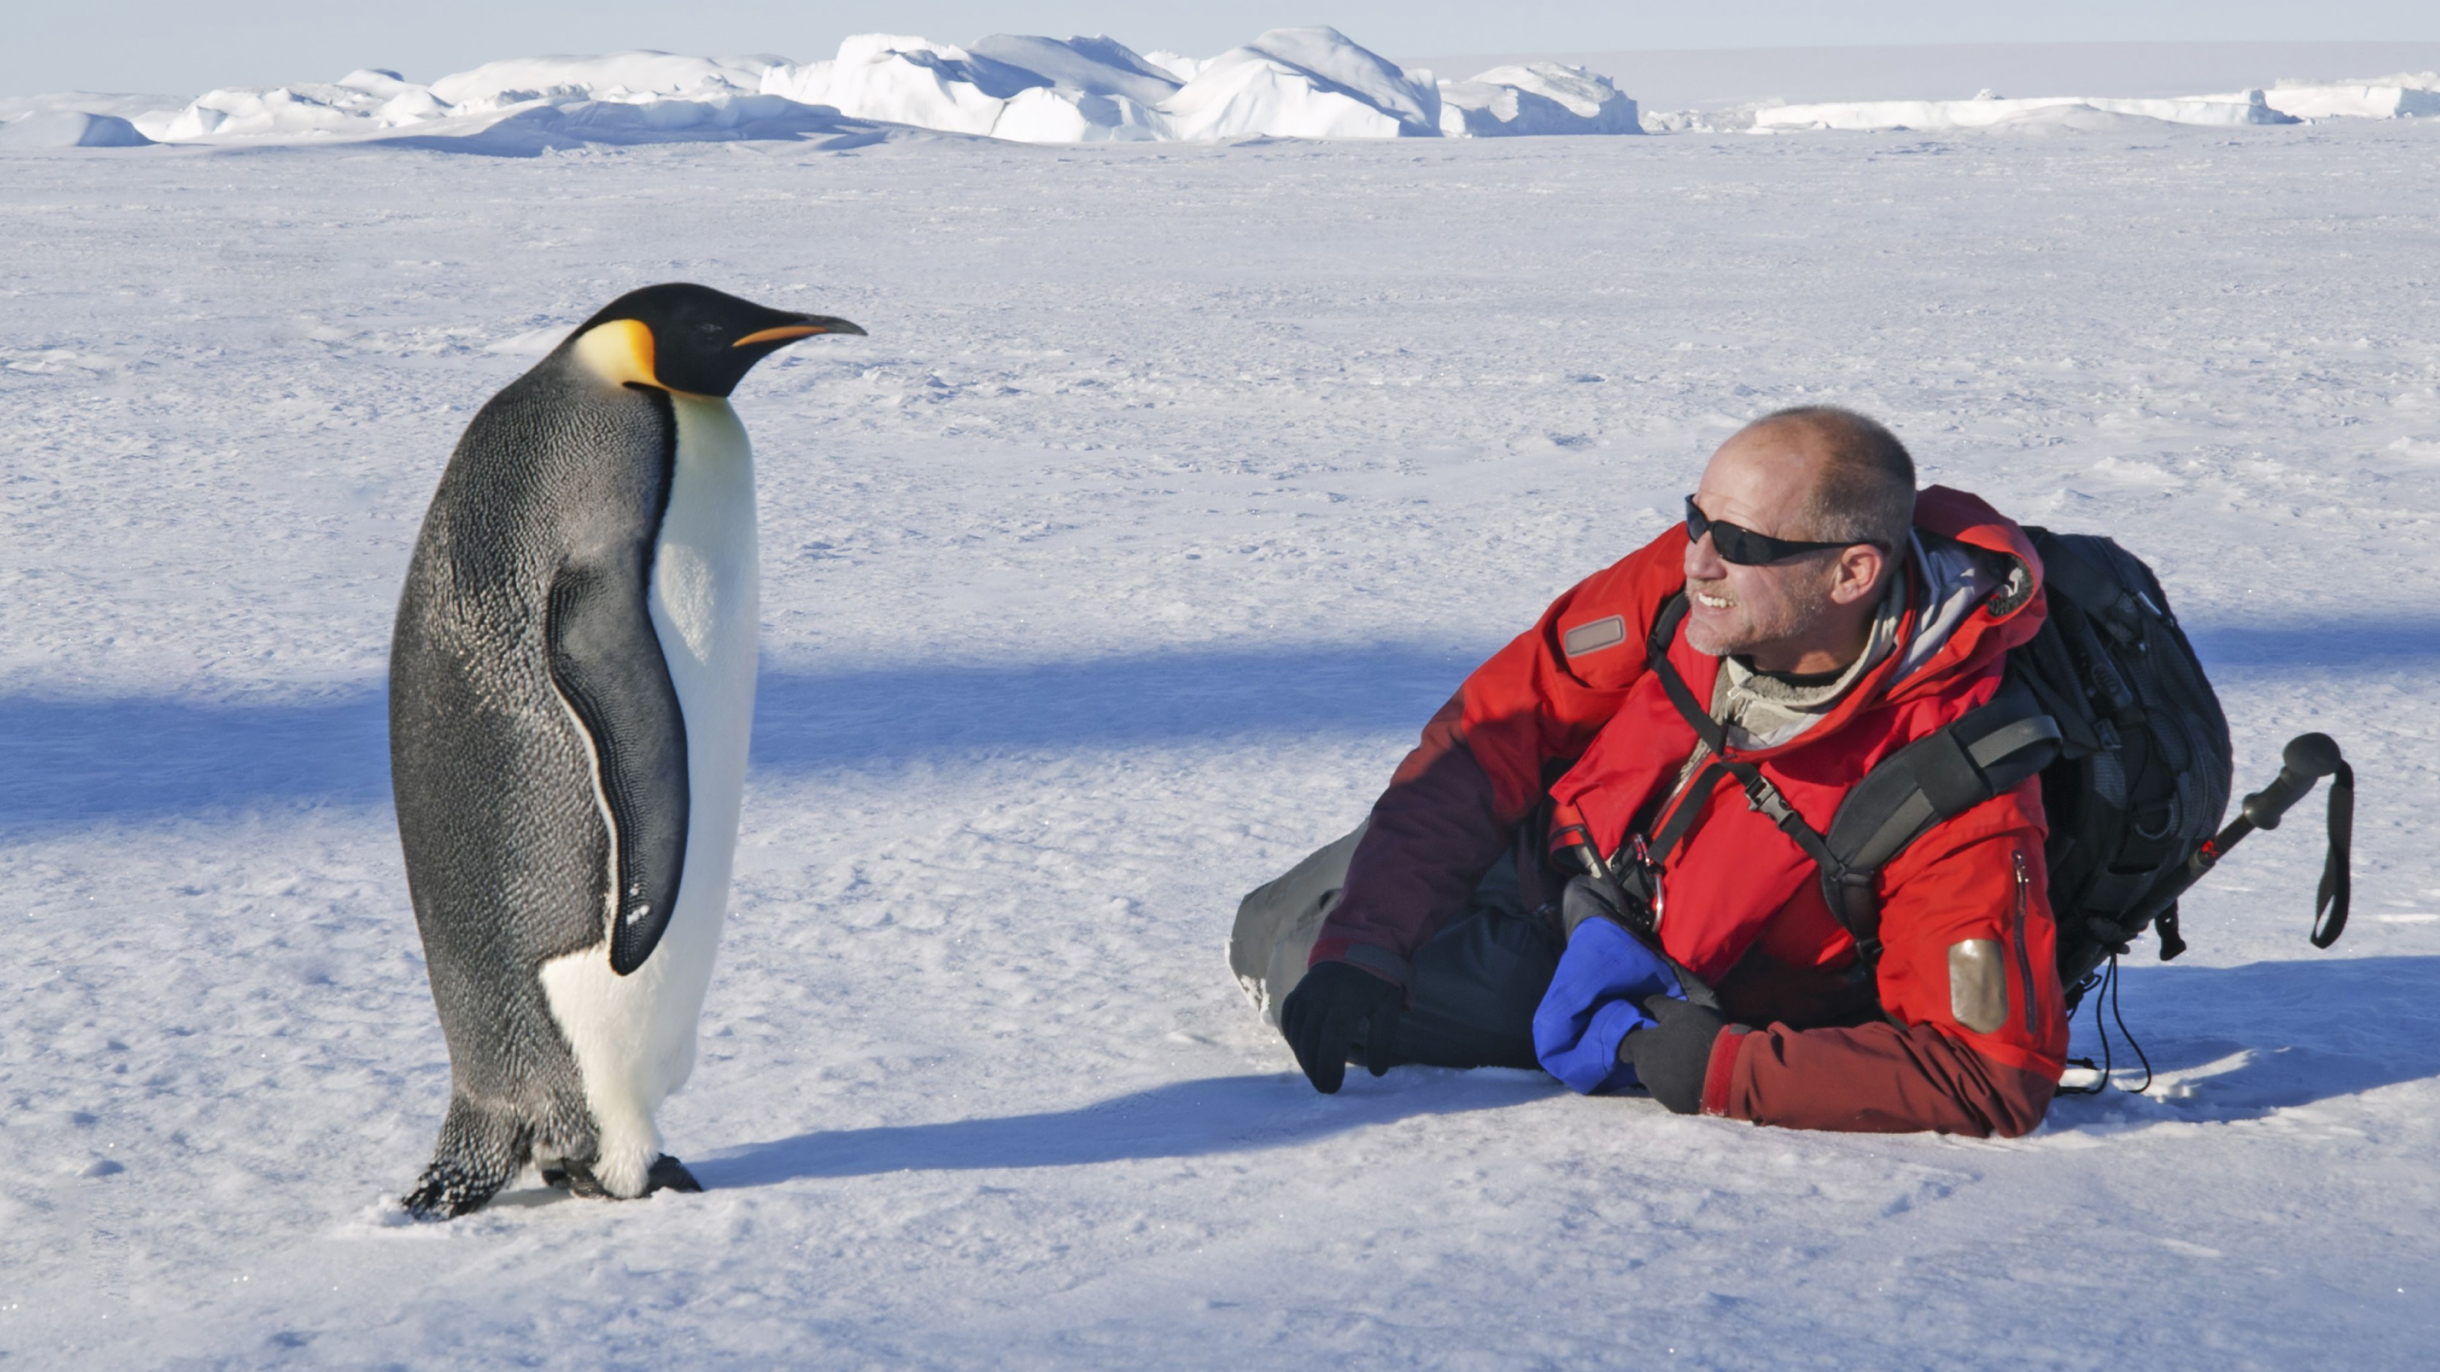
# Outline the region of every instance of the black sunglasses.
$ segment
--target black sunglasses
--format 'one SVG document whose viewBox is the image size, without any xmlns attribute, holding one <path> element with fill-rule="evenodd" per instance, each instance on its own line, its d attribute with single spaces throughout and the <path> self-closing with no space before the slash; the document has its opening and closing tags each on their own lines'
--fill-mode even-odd
<svg viewBox="0 0 2440 1372">
<path fill-rule="evenodd" d="M 1691 542 L 1699 542 L 1708 534 L 1712 539 L 1715 552 L 1724 561 L 1741 565 L 1766 565 L 1809 552 L 1847 547 L 1866 540 L 1814 541 L 1786 540 L 1757 533 L 1728 522 L 1709 519 L 1696 505 L 1690 494 L 1685 501 L 1687 533 Z"/>
</svg>

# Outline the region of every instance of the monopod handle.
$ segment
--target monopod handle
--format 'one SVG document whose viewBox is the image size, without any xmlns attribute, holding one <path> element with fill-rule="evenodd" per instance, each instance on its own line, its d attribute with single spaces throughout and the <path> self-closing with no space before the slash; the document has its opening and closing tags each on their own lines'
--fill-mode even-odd
<svg viewBox="0 0 2440 1372">
<path fill-rule="evenodd" d="M 2264 789 L 2246 797 L 2241 804 L 2242 817 L 2253 829 L 2275 830 L 2288 808 L 2307 795 L 2320 780 L 2343 767 L 2343 756 L 2335 740 L 2319 732 L 2297 736 L 2284 748 L 2282 769 L 2276 779 Z"/>
</svg>

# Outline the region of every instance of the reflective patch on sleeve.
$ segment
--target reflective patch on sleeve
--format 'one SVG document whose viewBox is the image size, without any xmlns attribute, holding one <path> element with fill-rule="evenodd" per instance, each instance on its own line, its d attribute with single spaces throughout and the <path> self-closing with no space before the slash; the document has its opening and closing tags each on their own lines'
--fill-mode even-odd
<svg viewBox="0 0 2440 1372">
<path fill-rule="evenodd" d="M 1952 1016 L 1959 1025 L 1980 1034 L 1994 1031 L 2005 1022 L 2008 1012 L 2007 976 L 2000 946 L 1996 940 L 1976 937 L 1952 944 L 1948 953 Z"/>
<path fill-rule="evenodd" d="M 1562 643 L 1565 654 L 1572 658 L 1616 646 L 1626 641 L 1626 633 L 1623 617 L 1615 615 L 1575 627 L 1564 632 Z"/>
</svg>

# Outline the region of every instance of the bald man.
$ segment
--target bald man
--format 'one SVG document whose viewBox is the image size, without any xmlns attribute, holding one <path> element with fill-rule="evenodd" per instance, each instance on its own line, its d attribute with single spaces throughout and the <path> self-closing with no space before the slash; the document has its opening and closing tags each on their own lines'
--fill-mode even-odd
<svg viewBox="0 0 2440 1372">
<path fill-rule="evenodd" d="M 1244 899 L 1230 946 L 1231 966 L 1320 1092 L 1338 1091 L 1347 1064 L 1544 1067 L 1588 1093 L 1645 1089 L 1670 1109 L 1793 1127 L 2018 1136 L 2041 1121 L 2062 1071 L 2067 1032 L 2047 901 L 2038 777 L 1938 824 L 1879 872 L 1879 946 L 1861 949 L 1824 900 L 1817 866 L 1751 795 L 1756 774 L 1818 833 L 1872 764 L 1993 699 L 2009 649 L 2032 638 L 2045 616 L 2038 561 L 2023 531 L 1972 495 L 1935 486 L 1918 493 L 1908 452 L 1881 424 L 1845 410 L 1814 406 L 1769 414 L 1728 439 L 1709 460 L 1680 525 L 1560 596 L 1533 627 L 1480 667 L 1431 721 L 1362 826 Z"/>
</svg>

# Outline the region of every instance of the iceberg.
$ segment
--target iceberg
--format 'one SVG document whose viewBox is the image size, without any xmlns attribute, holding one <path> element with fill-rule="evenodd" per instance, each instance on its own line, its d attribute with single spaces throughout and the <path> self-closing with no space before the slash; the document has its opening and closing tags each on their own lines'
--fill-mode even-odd
<svg viewBox="0 0 2440 1372">
<path fill-rule="evenodd" d="M 1498 66 L 1464 82 L 1440 82 L 1442 134 L 1452 137 L 1531 135 L 1617 135 L 1643 133 L 1636 102 L 1620 93 L 1609 79 L 1584 68 L 1553 63 Z"/>
<path fill-rule="evenodd" d="M 0 123 L 0 150 L 26 151 L 102 147 L 140 147 L 154 143 L 127 119 L 113 114 L 64 109 L 46 109 L 29 112 Z"/>
<path fill-rule="evenodd" d="M 762 73 L 760 90 L 806 104 L 830 105 L 848 116 L 936 130 L 1037 143 L 1152 140 L 1166 136 L 1151 108 L 1174 91 L 1179 83 L 1107 37 L 1066 39 L 995 36 L 968 48 L 893 35 L 862 35 L 845 40 L 834 59 L 805 65 L 778 64 Z"/>
<path fill-rule="evenodd" d="M 1107 36 L 1058 38 L 998 33 L 962 47 L 910 35 L 871 33 L 846 38 L 831 57 L 804 63 L 769 54 L 701 58 L 655 51 L 503 59 L 419 85 L 390 70 L 362 68 L 335 81 L 216 89 L 193 99 L 79 93 L 0 100 L 0 149 L 359 142 L 509 156 L 591 145 L 733 140 L 808 140 L 835 149 L 922 131 L 1040 144 L 1276 138 L 1347 139 L 1764 131 L 2009 128 L 2029 132 L 2141 127 L 2148 122 L 2227 127 L 2324 119 L 2440 117 L 2440 73 L 2402 74 L 2354 81 L 2282 81 L 2269 88 L 2162 100 L 2083 96 L 1826 102 L 1648 114 L 1601 73 L 1548 61 L 1501 66 L 1449 82 L 1385 59 L 1329 27 L 1279 28 L 1209 59 L 1134 50 Z"/>
<path fill-rule="evenodd" d="M 2283 80 L 2264 93 L 2266 102 L 2276 110 L 2300 119 L 2357 118 L 2386 119 L 2440 116 L 2440 72 L 2401 74 L 2363 81 L 2330 83 Z"/>
<path fill-rule="evenodd" d="M 2001 126 L 2039 114 L 2046 120 L 2057 118 L 2041 112 L 2072 108 L 2151 119 L 2169 123 L 2224 127 L 2299 123 L 2297 119 L 2267 104 L 2265 92 L 2258 89 L 2233 94 L 2182 98 L 2116 98 L 2072 96 L 2008 99 L 1986 93 L 1970 100 L 1835 102 L 1766 107 L 1753 111 L 1753 128 L 1759 131 L 1841 130 L 1845 131 L 1974 129 Z"/>
<path fill-rule="evenodd" d="M 762 92 L 764 71 L 785 61 L 776 57 L 702 58 L 639 50 L 584 57 L 556 56 L 499 60 L 436 80 L 427 88 L 431 98 L 443 106 L 470 112 L 497 111 L 538 102 L 606 101 L 640 104 L 666 99 L 698 100 Z M 369 73 L 358 72 L 341 83 L 352 85 Z M 372 74 L 395 78 L 395 73 Z"/>
<path fill-rule="evenodd" d="M 1193 142 L 1246 137 L 1358 138 L 1434 137 L 1440 134 L 1440 94 L 1429 72 L 1410 72 L 1351 42 L 1332 27 L 1274 29 L 1209 61 L 1160 108 L 1174 138 Z"/>
</svg>

